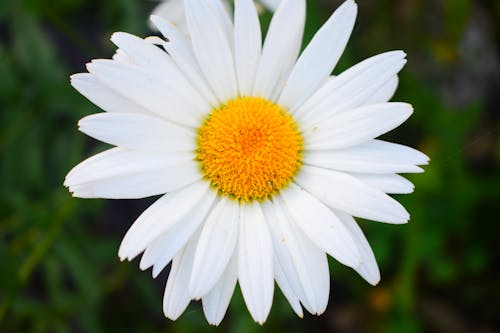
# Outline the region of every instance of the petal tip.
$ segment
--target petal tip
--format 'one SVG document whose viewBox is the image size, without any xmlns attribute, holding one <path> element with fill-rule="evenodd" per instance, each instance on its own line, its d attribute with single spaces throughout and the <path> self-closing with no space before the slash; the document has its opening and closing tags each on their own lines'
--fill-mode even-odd
<svg viewBox="0 0 500 333">
<path fill-rule="evenodd" d="M 160 270 L 159 270 L 155 267 L 157 266 L 154 266 L 152 271 L 152 275 L 153 279 L 156 279 L 160 273 L 162 271 Z"/>
<path fill-rule="evenodd" d="M 207 320 L 208 324 L 212 326 L 217 327 L 220 325 L 221 321 L 215 321 Z"/>
<path fill-rule="evenodd" d="M 188 293 L 190 298 L 197 301 L 201 299 L 203 296 L 198 287 L 199 286 L 194 285 L 194 287 L 191 282 L 188 288 Z"/>
<path fill-rule="evenodd" d="M 160 27 L 164 26 L 170 23 L 165 19 L 158 15 L 154 14 L 151 14 L 149 18 L 153 25 L 159 30 L 160 30 Z"/>
</svg>

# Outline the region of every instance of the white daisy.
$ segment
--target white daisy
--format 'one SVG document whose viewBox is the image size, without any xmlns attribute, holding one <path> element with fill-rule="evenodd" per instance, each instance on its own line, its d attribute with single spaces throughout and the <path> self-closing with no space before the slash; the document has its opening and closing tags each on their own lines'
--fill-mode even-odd
<svg viewBox="0 0 500 333">
<path fill-rule="evenodd" d="M 162 2 L 154 8 L 152 15 L 159 16 L 172 23 L 175 24 L 178 29 L 184 32 L 188 32 L 186 17 L 184 10 L 184 0 L 162 0 Z M 277 8 L 281 0 L 259 0 L 254 2 L 260 12 L 264 8 L 274 12 Z M 229 8 L 230 0 L 222 0 L 222 3 L 226 10 Z M 155 28 L 154 24 L 151 28 Z M 215 4 L 218 6 L 221 4 Z"/>
<path fill-rule="evenodd" d="M 162 309 L 168 318 L 177 319 L 192 300 L 201 299 L 208 323 L 220 324 L 238 281 L 251 316 L 259 323 L 265 322 L 271 307 L 275 280 L 296 313 L 302 318 L 304 308 L 312 314 L 321 314 L 327 306 L 330 281 L 327 254 L 355 270 L 371 284 L 376 284 L 380 277 L 374 254 L 353 216 L 395 224 L 406 223 L 410 217 L 407 211 L 387 194 L 413 192 L 413 185 L 396 173 L 423 172 L 419 165 L 427 164 L 429 158 L 412 148 L 374 139 L 402 124 L 412 113 L 411 105 L 403 103 L 388 103 L 398 84 L 397 74 L 405 64 L 405 54 L 400 51 L 389 52 L 367 59 L 335 77 L 330 75 L 344 49 L 354 25 L 357 9 L 353 0 L 346 1 L 326 22 L 299 57 L 305 18 L 305 0 L 283 0 L 273 17 L 263 47 L 257 12 L 252 0 L 236 0 L 234 23 L 218 1 L 184 0 L 189 39 L 172 24 L 157 16 L 151 18 L 168 42 L 155 38 L 146 40 L 124 33 L 115 33 L 111 39 L 119 48 L 114 60 L 93 60 L 87 67 L 89 72 L 72 76 L 72 86 L 107 112 L 85 117 L 79 122 L 80 130 L 90 136 L 116 146 L 81 163 L 67 175 L 65 184 L 75 196 L 85 198 L 137 198 L 165 194 L 143 213 L 127 232 L 119 249 L 119 258 L 131 260 L 143 252 L 140 269 L 152 267 L 154 278 L 172 261 Z"/>
</svg>

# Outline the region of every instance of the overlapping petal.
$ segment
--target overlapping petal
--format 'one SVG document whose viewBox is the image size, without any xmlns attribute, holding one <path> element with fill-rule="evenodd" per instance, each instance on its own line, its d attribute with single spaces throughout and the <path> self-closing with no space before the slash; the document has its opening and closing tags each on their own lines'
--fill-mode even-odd
<svg viewBox="0 0 500 333">
<path fill-rule="evenodd" d="M 395 174 L 361 174 L 351 173 L 351 175 L 367 184 L 384 192 L 390 194 L 407 194 L 412 193 L 414 189 L 414 185 L 410 181 L 403 177 L 399 175 Z"/>
<path fill-rule="evenodd" d="M 122 260 L 127 259 L 131 260 L 148 247 L 154 239 L 160 236 L 178 223 L 182 223 L 185 218 L 192 217 L 198 225 L 204 220 L 205 214 L 190 216 L 194 209 L 200 206 L 202 202 L 210 202 L 214 197 L 206 183 L 202 182 L 197 182 L 178 191 L 167 194 L 158 200 L 144 212 L 138 218 L 127 232 L 122 241 L 119 251 L 119 256 Z"/>
<path fill-rule="evenodd" d="M 80 131 L 90 136 L 103 142 L 117 146 L 134 150 L 164 152 L 194 152 L 196 145 L 196 135 L 191 129 L 177 125 L 154 116 L 132 113 L 101 113 L 88 116 L 80 120 L 78 124 Z"/>
<path fill-rule="evenodd" d="M 353 267 L 358 265 L 360 261 L 360 255 L 354 241 L 349 233 L 342 224 L 336 215 L 325 205 L 309 193 L 300 188 L 294 184 L 290 184 L 288 188 L 282 192 L 281 198 L 284 202 L 291 217 L 309 238 L 323 250 L 345 265 Z"/>
<path fill-rule="evenodd" d="M 152 22 L 165 37 L 169 41 L 165 41 L 162 45 L 185 76 L 204 98 L 209 102 L 212 107 L 217 107 L 221 101 L 217 99 L 217 98 L 201 72 L 200 66 L 196 60 L 194 54 L 192 47 L 188 38 L 171 23 L 158 16 L 152 15 L 151 20 Z"/>
<path fill-rule="evenodd" d="M 286 205 L 279 200 L 274 202 L 265 202 L 262 206 L 273 238 L 274 250 L 282 269 L 286 276 L 288 284 L 293 292 L 291 304 L 294 302 L 294 298 L 298 298 L 304 307 L 310 312 L 314 314 L 321 314 L 326 308 L 328 300 L 329 286 L 329 277 L 328 264 L 325 252 L 321 250 L 306 237 L 298 228 L 290 217 L 287 211 Z"/>
<path fill-rule="evenodd" d="M 313 166 L 341 171 L 378 174 L 399 173 L 416 173 L 424 171 L 418 166 L 428 164 L 429 158 L 424 154 L 410 147 L 378 140 L 372 140 L 365 143 L 342 149 L 330 149 L 309 151 L 304 154 L 304 163 Z"/>
<path fill-rule="evenodd" d="M 140 262 L 140 268 L 144 270 L 153 266 L 152 275 L 155 278 L 166 266 L 173 258 L 176 253 L 181 249 L 200 227 L 204 220 L 209 214 L 215 198 L 215 194 L 211 191 L 196 203 L 196 209 L 193 209 L 182 216 L 182 220 L 179 219 L 175 222 L 147 245 Z"/>
<path fill-rule="evenodd" d="M 391 81 L 394 77 L 403 67 L 406 62 L 405 58 L 406 54 L 401 51 L 393 51 L 380 54 L 365 60 L 329 80 L 294 113 L 295 117 L 306 127 L 329 118 L 339 112 L 366 105 L 370 98 Z"/>
<path fill-rule="evenodd" d="M 208 322 L 213 325 L 219 325 L 223 318 L 227 310 L 237 282 L 238 272 L 237 255 L 234 254 L 221 277 L 209 293 L 204 296 L 202 300 L 203 310 Z"/>
<path fill-rule="evenodd" d="M 210 291 L 217 282 L 224 271 L 235 250 L 238 237 L 239 215 L 239 205 L 226 198 L 222 198 L 213 209 L 204 224 L 200 239 L 197 246 L 189 288 L 191 298 L 195 299 L 199 299 Z"/>
<path fill-rule="evenodd" d="M 383 192 L 372 187 L 356 178 L 345 173 L 308 166 L 304 166 L 301 172 L 296 178 L 296 182 L 303 188 L 330 207 L 340 210 L 355 216 L 377 221 L 396 224 L 406 223 L 409 219 L 409 215 L 405 208 L 395 200 Z M 335 186 L 325 186 L 325 184 L 332 184 Z"/>
<path fill-rule="evenodd" d="M 74 88 L 93 103 L 103 110 L 109 112 L 138 113 L 144 113 L 146 114 L 151 113 L 141 105 L 137 104 L 127 97 L 116 92 L 101 82 L 90 73 L 79 73 L 71 76 L 71 83 Z"/>
<path fill-rule="evenodd" d="M 315 123 L 312 127 L 306 127 L 303 134 L 306 138 L 306 149 L 311 150 L 340 149 L 350 147 L 367 142 L 397 127 L 409 118 L 413 111 L 411 105 L 404 103 L 384 103 L 365 106 L 354 109 L 331 116 L 328 120 Z"/>
<path fill-rule="evenodd" d="M 366 281 L 375 286 L 380 280 L 380 274 L 378 266 L 373 252 L 361 229 L 357 223 L 351 215 L 338 211 L 336 211 L 336 214 L 340 219 L 345 226 L 351 233 L 352 236 L 356 239 L 361 256 L 362 260 L 358 266 L 354 268 Z"/>
<path fill-rule="evenodd" d="M 191 274 L 195 250 L 197 242 L 197 237 L 193 237 L 186 245 L 174 258 L 172 262 L 172 267 L 167 282 L 163 299 L 163 311 L 166 317 L 172 320 L 175 320 L 182 314 L 189 304 L 190 300 L 188 289 L 189 277 Z"/>
<path fill-rule="evenodd" d="M 196 127 L 203 120 L 203 113 L 196 102 L 190 100 L 189 95 L 189 91 L 180 92 L 175 81 L 169 81 L 168 78 L 161 78 L 156 74 L 146 71 L 140 67 L 111 60 L 95 60 L 86 66 L 91 74 L 92 74 L 101 82 L 113 90 L 121 95 L 127 96 L 132 101 L 150 111 L 175 123 L 192 127 Z"/>
</svg>

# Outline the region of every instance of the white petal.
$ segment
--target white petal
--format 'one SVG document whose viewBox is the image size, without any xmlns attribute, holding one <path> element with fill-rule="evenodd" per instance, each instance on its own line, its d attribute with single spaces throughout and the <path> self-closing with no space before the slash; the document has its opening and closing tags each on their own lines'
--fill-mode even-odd
<svg viewBox="0 0 500 333">
<path fill-rule="evenodd" d="M 279 259 L 290 284 L 294 289 L 296 294 L 306 309 L 313 314 L 320 314 L 324 312 L 327 306 L 329 295 L 329 286 L 330 282 L 328 264 L 327 258 L 325 252 L 311 242 L 295 223 L 283 201 L 278 198 L 273 204 L 265 204 L 263 205 L 267 220 L 274 237 L 280 240 L 278 245 L 275 241 L 275 252 Z M 297 278 L 299 281 L 297 287 Z"/>
<path fill-rule="evenodd" d="M 409 215 L 405 208 L 394 199 L 382 192 L 345 173 L 308 166 L 303 166 L 295 180 L 300 186 L 331 207 L 348 213 L 355 216 L 377 221 L 396 224 L 406 223 L 409 219 Z"/>
<path fill-rule="evenodd" d="M 229 5 L 227 1 L 222 0 L 206 0 L 212 11 L 216 16 L 220 25 L 226 36 L 228 41 L 229 41 L 231 46 L 234 39 L 234 28 L 232 18 L 229 13 Z"/>
<path fill-rule="evenodd" d="M 208 191 L 203 198 L 198 201 L 195 208 L 189 211 L 185 215 L 150 243 L 146 249 L 140 261 L 140 267 L 143 271 L 153 265 L 152 275 L 155 279 L 166 265 L 171 261 L 173 257 L 186 243 L 192 236 L 205 219 L 209 212 L 215 199 L 216 191 Z"/>
<path fill-rule="evenodd" d="M 351 267 L 356 267 L 359 263 L 361 258 L 354 240 L 348 231 L 333 212 L 328 207 L 308 193 L 291 183 L 286 190 L 282 191 L 281 196 L 286 205 L 288 211 L 293 219 L 308 237 L 320 248 L 340 262 Z"/>
<path fill-rule="evenodd" d="M 238 234 L 239 212 L 239 204 L 224 196 L 217 204 L 211 212 L 204 225 L 196 251 L 193 269 L 189 286 L 190 297 L 194 299 L 199 299 L 210 291 L 220 278 L 234 252 L 236 245 Z"/>
<path fill-rule="evenodd" d="M 330 289 L 330 276 L 327 257 L 326 253 L 324 252 L 311 242 L 305 235 L 301 234 L 296 226 L 294 226 L 297 235 L 298 245 L 304 256 L 307 260 L 304 267 L 298 268 L 300 276 L 304 276 L 307 274 L 311 280 L 312 286 L 312 291 L 314 294 L 314 303 L 310 300 L 307 302 L 301 300 L 303 305 L 311 314 L 320 315 L 325 311 L 328 304 Z"/>
<path fill-rule="evenodd" d="M 83 198 L 132 199 L 137 199 L 149 197 L 162 194 L 173 191 L 191 183 L 201 178 L 194 174 L 194 169 L 191 164 L 178 164 L 161 170 L 140 172 L 126 175 L 68 186 L 69 190 L 74 197 Z M 162 179 L 167 173 L 171 179 Z"/>
<path fill-rule="evenodd" d="M 301 55 L 294 67 L 279 99 L 279 104 L 293 112 L 322 85 L 329 76 L 343 52 L 354 26 L 357 12 L 357 6 L 352 0 L 348 0 L 343 3 L 331 16 L 327 22 L 321 27 Z"/>
<path fill-rule="evenodd" d="M 303 318 L 303 312 L 299 297 L 295 293 L 292 286 L 291 286 L 287 276 L 285 270 L 282 266 L 280 260 L 275 256 L 273 256 L 273 262 L 274 274 L 276 282 L 283 294 L 290 304 L 296 314 L 301 318 Z"/>
<path fill-rule="evenodd" d="M 252 93 L 253 84 L 255 79 L 255 75 L 259 62 L 261 51 L 261 34 L 260 25 L 257 12 L 254 4 L 252 0 L 235 0 L 235 26 L 234 28 L 235 62 L 240 94 L 244 96 Z"/>
<path fill-rule="evenodd" d="M 191 153 L 177 153 L 167 154 L 152 152 L 145 152 L 116 147 L 97 154 L 85 160 L 77 165 L 67 174 L 65 185 L 70 186 L 76 183 L 84 183 L 107 178 L 139 170 L 146 170 L 158 168 L 186 161 L 192 159 Z"/>
<path fill-rule="evenodd" d="M 194 152 L 196 145 L 196 140 L 194 131 L 153 116 L 131 113 L 101 113 L 88 116 L 78 122 L 80 131 L 94 138 L 107 143 L 125 148 L 149 151 L 171 152 L 179 151 Z"/>
<path fill-rule="evenodd" d="M 364 101 L 364 104 L 371 104 L 384 103 L 389 101 L 394 95 L 398 86 L 399 82 L 398 76 L 395 75 L 369 97 Z"/>
<path fill-rule="evenodd" d="M 176 320 L 185 310 L 189 304 L 190 300 L 188 292 L 188 285 L 189 277 L 191 273 L 195 250 L 197 242 L 197 238 L 195 235 L 188 243 L 173 259 L 171 270 L 167 281 L 163 301 L 163 311 L 166 317 L 172 320 Z"/>
<path fill-rule="evenodd" d="M 116 92 L 105 85 L 95 78 L 92 74 L 86 73 L 79 73 L 71 76 L 71 82 L 72 86 L 93 103 L 105 111 L 110 112 L 141 113 L 150 113 L 145 108 L 135 103 L 127 97 Z"/>
<path fill-rule="evenodd" d="M 158 29 L 158 30 L 169 40 L 162 45 L 176 64 L 200 94 L 214 107 L 218 107 L 221 101 L 217 99 L 207 83 L 195 58 L 190 42 L 185 35 L 180 32 L 173 24 L 157 16 L 151 16 L 151 20 Z"/>
<path fill-rule="evenodd" d="M 162 154 L 147 152 L 133 151 L 122 148 L 114 148 L 89 158 L 82 162 L 71 170 L 66 177 L 65 184 L 75 197 L 90 198 L 107 198 L 116 199 L 139 198 L 161 194 L 178 189 L 201 178 L 196 162 L 192 160 L 191 154 L 183 153 Z"/>
<path fill-rule="evenodd" d="M 125 64 L 110 60 L 95 60 L 87 66 L 88 70 L 102 82 L 118 93 L 128 96 L 132 100 L 148 110 L 176 123 L 197 128 L 205 115 L 202 108 L 194 102 L 190 100 L 188 95 L 189 91 L 180 91 L 178 87 L 175 87 L 176 82 L 158 78 L 158 76 L 143 70 L 139 67 Z"/>
<path fill-rule="evenodd" d="M 291 71 L 299 53 L 303 34 L 305 19 L 305 0 L 283 0 L 277 10 L 273 17 L 265 40 L 253 90 L 253 94 L 271 100 L 276 100 L 280 93 Z"/>
<path fill-rule="evenodd" d="M 234 67 L 234 61 L 232 53 L 232 48 L 219 17 L 207 2 L 195 0 L 185 0 L 186 12 L 189 30 L 195 55 L 202 71 L 219 99 L 223 101 L 226 101 L 237 96 L 237 82 Z"/>
<path fill-rule="evenodd" d="M 226 312 L 236 285 L 238 270 L 236 252 L 231 259 L 220 279 L 212 290 L 202 298 L 203 310 L 208 322 L 212 325 L 219 325 L 223 318 Z"/>
<path fill-rule="evenodd" d="M 296 242 L 295 237 L 288 224 L 289 222 L 281 215 L 278 217 L 272 202 L 268 200 L 261 204 L 272 238 L 274 255 L 273 258 L 273 265 L 276 282 L 283 293 L 298 316 L 302 318 L 303 314 L 302 308 L 300 304 L 300 300 L 304 300 L 307 302 L 294 261 L 300 265 L 300 261 L 303 257 L 292 258 L 292 252 L 289 250 L 287 242 L 291 241 Z M 306 284 L 310 281 L 306 279 Z M 309 287 L 308 292 L 312 289 Z"/>
<path fill-rule="evenodd" d="M 368 141 L 397 127 L 409 118 L 413 111 L 411 105 L 404 103 L 384 103 L 366 106 L 340 113 L 330 117 L 327 121 L 323 121 L 305 130 L 304 135 L 306 138 L 306 147 L 308 150 L 329 149 L 337 149 L 349 147 Z"/>
<path fill-rule="evenodd" d="M 215 192 L 209 186 L 207 182 L 197 182 L 178 191 L 167 194 L 158 200 L 145 211 L 138 218 L 127 232 L 120 245 L 119 254 L 120 259 L 123 260 L 127 258 L 131 260 L 144 250 L 151 242 L 178 223 L 182 223 L 183 219 L 187 216 L 198 206 L 213 199 L 211 192 Z"/>
<path fill-rule="evenodd" d="M 367 184 L 383 192 L 390 194 L 407 194 L 412 193 L 414 189 L 414 185 L 409 181 L 405 178 L 399 175 L 395 174 L 367 174 L 351 173 L 351 175 L 362 181 Z"/>
<path fill-rule="evenodd" d="M 372 140 L 368 142 L 344 149 L 308 151 L 304 153 L 304 164 L 342 171 L 365 173 L 385 174 L 390 173 L 403 173 L 422 172 L 423 170 L 416 165 L 428 165 L 429 158 L 422 153 L 412 148 L 403 145 L 377 140 Z"/>
<path fill-rule="evenodd" d="M 265 321 L 268 315 L 272 304 L 274 285 L 274 276 L 272 264 L 272 257 L 273 253 L 271 240 L 261 208 L 258 203 L 246 203 L 241 205 L 238 260 L 238 276 L 241 289 L 245 302 L 250 313 L 254 320 L 261 324 Z"/>
<path fill-rule="evenodd" d="M 376 285 L 380 280 L 380 274 L 378 266 L 373 252 L 367 240 L 359 226 L 352 216 L 342 212 L 337 211 L 336 213 L 342 222 L 351 233 L 354 238 L 355 238 L 362 256 L 362 260 L 359 266 L 354 269 L 368 282 L 373 285 Z"/>
<path fill-rule="evenodd" d="M 327 80 L 325 84 L 294 113 L 297 120 L 308 125 L 312 123 L 317 123 L 330 118 L 333 114 L 361 106 L 379 89 L 396 75 L 402 68 L 406 62 L 405 58 L 406 54 L 401 51 L 391 51 L 370 58 L 352 67 L 330 80 Z"/>
</svg>

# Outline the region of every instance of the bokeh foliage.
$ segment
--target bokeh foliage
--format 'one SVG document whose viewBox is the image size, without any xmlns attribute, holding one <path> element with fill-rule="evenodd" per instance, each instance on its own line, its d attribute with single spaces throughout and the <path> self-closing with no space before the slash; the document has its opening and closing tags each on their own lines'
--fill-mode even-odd
<svg viewBox="0 0 500 333">
<path fill-rule="evenodd" d="M 497 314 L 500 304 L 498 226 L 498 207 L 500 195 L 500 120 L 498 110 L 500 86 L 499 39 L 500 5 L 498 1 L 473 1 L 359 0 L 360 13 L 353 37 L 336 72 L 379 52 L 395 49 L 407 50 L 409 63 L 401 75 L 399 89 L 395 99 L 412 103 L 416 112 L 408 122 L 384 137 L 420 149 L 432 157 L 425 173 L 408 176 L 416 185 L 415 194 L 398 197 L 412 214 L 411 222 L 403 227 L 361 221 L 375 252 L 382 272 L 382 282 L 376 287 L 369 286 L 351 270 L 331 261 L 332 287 L 329 309 L 322 317 L 296 318 L 281 294 L 277 291 L 270 318 L 263 328 L 253 324 L 237 290 L 229 312 L 219 331 L 230 332 L 284 331 L 387 332 L 492 332 L 500 325 Z M 69 169 L 84 158 L 106 148 L 76 131 L 76 123 L 82 116 L 100 111 L 69 86 L 69 74 L 84 71 L 84 64 L 91 59 L 110 57 L 114 49 L 108 38 L 113 31 L 126 31 L 144 36 L 148 34 L 147 15 L 155 3 L 130 0 L 1 0 L 0 8 L 0 332 L 210 332 L 218 330 L 206 324 L 199 304 L 193 303 L 177 323 L 162 318 L 161 303 L 167 271 L 155 280 L 137 268 L 138 263 L 120 263 L 116 254 L 121 238 L 134 219 L 151 203 L 150 199 L 139 201 L 78 200 L 72 198 L 62 186 L 63 178 Z M 341 1 L 309 1 L 306 41 Z M 266 13 L 261 20 L 268 22 L 270 15 Z"/>
</svg>

